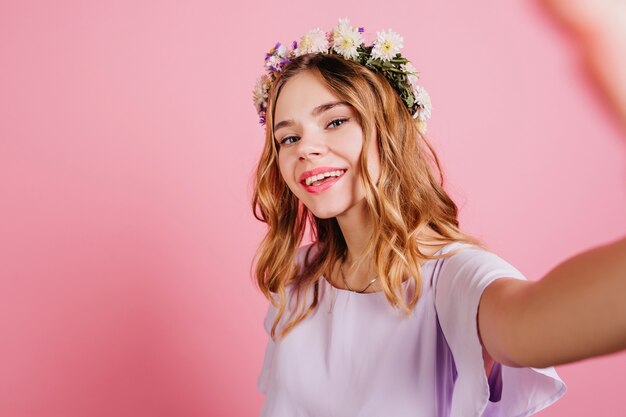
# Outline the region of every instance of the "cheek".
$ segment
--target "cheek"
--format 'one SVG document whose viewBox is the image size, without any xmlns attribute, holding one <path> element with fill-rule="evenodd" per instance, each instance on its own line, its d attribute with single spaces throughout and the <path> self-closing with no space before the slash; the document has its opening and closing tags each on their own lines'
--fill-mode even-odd
<svg viewBox="0 0 626 417">
<path fill-rule="evenodd" d="M 345 161 L 354 168 L 357 168 L 360 164 L 361 154 L 363 150 L 363 140 L 359 137 L 351 137 L 346 140 L 338 141 L 333 147 L 333 152 L 341 159 Z"/>
</svg>

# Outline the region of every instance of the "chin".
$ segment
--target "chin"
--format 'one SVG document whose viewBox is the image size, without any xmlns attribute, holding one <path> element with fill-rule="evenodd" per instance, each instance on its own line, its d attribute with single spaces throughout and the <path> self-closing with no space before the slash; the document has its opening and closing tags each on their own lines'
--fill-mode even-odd
<svg viewBox="0 0 626 417">
<path fill-rule="evenodd" d="M 328 219 L 336 217 L 336 213 L 332 212 L 319 212 L 310 210 L 315 217 L 319 219 Z"/>
<path fill-rule="evenodd" d="M 335 210 L 323 209 L 319 209 L 307 207 L 309 210 L 316 218 L 321 219 L 327 219 L 337 217 L 341 212 L 342 211 Z"/>
<path fill-rule="evenodd" d="M 307 208 L 316 218 L 321 219 L 337 218 L 354 210 L 355 207 L 359 205 L 351 202 L 341 201 L 334 201 L 335 204 L 328 204 L 328 202 L 325 204 L 309 205 L 304 204 Z M 361 204 L 365 203 L 364 198 Z"/>
</svg>

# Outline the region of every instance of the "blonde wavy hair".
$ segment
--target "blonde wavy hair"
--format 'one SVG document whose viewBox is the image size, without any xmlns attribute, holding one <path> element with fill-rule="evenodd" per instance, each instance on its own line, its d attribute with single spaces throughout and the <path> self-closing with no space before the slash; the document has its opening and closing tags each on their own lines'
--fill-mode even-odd
<svg viewBox="0 0 626 417">
<path fill-rule="evenodd" d="M 308 54 L 297 58 L 287 65 L 270 90 L 267 111 L 265 144 L 256 170 L 252 204 L 254 216 L 269 227 L 255 255 L 255 277 L 259 288 L 278 311 L 270 332 L 273 340 L 287 304 L 287 285 L 291 286 L 297 300 L 289 318 L 278 334 L 281 339 L 312 313 L 319 303 L 319 277 L 330 276 L 334 266 L 346 257 L 347 247 L 336 218 L 321 219 L 314 216 L 293 194 L 281 176 L 278 165 L 279 150 L 273 131 L 275 105 L 282 88 L 292 77 L 305 71 L 315 72 L 334 95 L 354 107 L 363 131 L 363 149 L 367 149 L 371 133 L 375 131 L 380 159 L 380 177 L 375 185 L 367 169 L 367 152 L 361 152 L 360 175 L 367 205 L 373 219 L 374 229 L 363 256 L 354 261 L 356 265 L 370 258 L 376 264 L 380 284 L 389 303 L 409 314 L 419 299 L 422 280 L 420 263 L 425 260 L 445 258 L 457 252 L 431 256 L 421 253 L 417 244 L 436 246 L 419 238 L 428 227 L 439 235 L 438 244 L 460 241 L 486 248 L 483 242 L 461 231 L 459 227 L 457 206 L 444 190 L 444 179 L 436 154 L 396 92 L 383 75 L 376 73 L 361 65 L 334 55 Z M 308 227 L 317 251 L 310 260 L 308 252 L 301 266 L 296 264 L 296 255 Z M 408 302 L 402 286 L 403 278 L 407 272 L 416 288 Z M 313 297 L 308 304 L 306 295 L 312 289 Z M 439 181 L 432 175 L 435 168 L 439 173 Z"/>
</svg>

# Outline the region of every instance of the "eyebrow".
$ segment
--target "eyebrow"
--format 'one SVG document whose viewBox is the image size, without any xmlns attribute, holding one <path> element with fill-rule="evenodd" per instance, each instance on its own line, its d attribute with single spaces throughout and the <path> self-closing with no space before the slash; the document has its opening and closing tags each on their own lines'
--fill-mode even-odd
<svg viewBox="0 0 626 417">
<path fill-rule="evenodd" d="M 349 103 L 342 101 L 337 101 L 333 102 L 330 102 L 322 104 L 314 108 L 311 113 L 312 116 L 317 116 L 322 113 L 335 107 L 343 105 L 345 106 L 349 106 Z M 289 120 L 285 120 L 278 123 L 274 126 L 274 131 L 280 130 L 280 128 L 293 126 L 296 123 L 290 119 Z"/>
</svg>

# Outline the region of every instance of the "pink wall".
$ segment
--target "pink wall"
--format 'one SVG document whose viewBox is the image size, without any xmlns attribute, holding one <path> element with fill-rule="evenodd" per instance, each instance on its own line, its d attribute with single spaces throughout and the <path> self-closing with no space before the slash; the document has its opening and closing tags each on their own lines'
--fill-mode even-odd
<svg viewBox="0 0 626 417">
<path fill-rule="evenodd" d="M 323 0 L 298 7 L 286 0 L 255 6 L 236 0 L 215 7 L 204 1 L 3 1 L 0 9 L 0 415 L 13 417 L 186 416 L 256 416 L 263 400 L 255 386 L 266 340 L 261 324 L 267 303 L 252 284 L 248 265 L 264 230 L 252 217 L 249 206 L 249 180 L 263 137 L 249 96 L 266 50 L 277 40 L 290 41 L 312 27 L 330 28 L 344 15 L 370 32 L 389 27 L 405 35 L 405 55 L 414 60 L 433 99 L 434 111 L 429 131 L 446 169 L 450 191 L 462 209 L 462 225 L 491 244 L 492 248 L 534 280 L 572 253 L 623 235 L 626 229 L 625 141 L 577 65 L 576 49 L 535 4 L 521 1 L 420 2 L 404 10 L 372 1 L 342 2 Z M 623 397 L 625 354 L 621 354 L 558 368 L 570 389 L 566 397 L 542 416 L 625 415 Z"/>
</svg>

